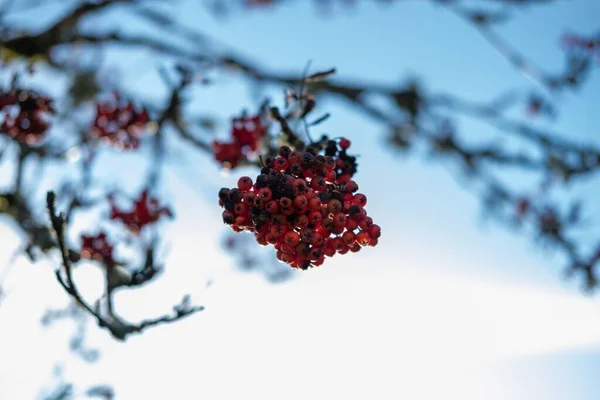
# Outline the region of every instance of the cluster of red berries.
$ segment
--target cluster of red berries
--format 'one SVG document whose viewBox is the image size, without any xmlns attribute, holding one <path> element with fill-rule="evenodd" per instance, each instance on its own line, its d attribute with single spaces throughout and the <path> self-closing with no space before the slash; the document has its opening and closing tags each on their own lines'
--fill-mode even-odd
<svg viewBox="0 0 600 400">
<path fill-rule="evenodd" d="M 144 190 L 134 202 L 132 209 L 128 211 L 120 210 L 115 203 L 113 197 L 108 197 L 111 204 L 110 220 L 119 220 L 124 223 L 128 230 L 135 235 L 138 235 L 144 227 L 156 222 L 163 216 L 173 217 L 172 211 L 167 207 L 161 206 L 158 200 L 150 196 L 148 190 Z M 81 257 L 87 259 L 92 259 L 100 262 L 107 266 L 115 265 L 115 261 L 113 257 L 114 246 L 108 242 L 106 233 L 103 231 L 94 236 L 82 234 L 81 236 L 82 240 Z"/>
<path fill-rule="evenodd" d="M 267 132 L 267 128 L 259 115 L 249 117 L 243 116 L 232 120 L 231 142 L 227 142 L 216 140 L 212 142 L 212 149 L 216 161 L 226 168 L 231 169 L 235 168 L 240 162 L 247 158 L 249 154 L 258 150 L 260 142 Z"/>
<path fill-rule="evenodd" d="M 27 90 L 16 90 L 6 93 L 0 93 L 0 112 L 3 113 L 4 119 L 0 127 L 0 133 L 5 134 L 20 142 L 32 145 L 40 142 L 50 127 L 49 116 L 55 112 L 51 99 Z"/>
<path fill-rule="evenodd" d="M 117 207 L 112 198 L 110 199 L 111 205 L 110 219 L 122 221 L 129 230 L 135 234 L 139 234 L 144 227 L 157 221 L 163 216 L 172 217 L 173 215 L 172 211 L 167 207 L 161 206 L 157 198 L 150 197 L 148 190 L 143 190 L 138 199 L 134 201 L 133 208 L 128 211 L 123 211 Z"/>
<path fill-rule="evenodd" d="M 148 113 L 146 109 L 137 107 L 131 102 L 122 100 L 120 94 L 115 92 L 111 100 L 104 102 L 98 102 L 96 106 L 96 115 L 91 132 L 92 135 L 103 140 L 120 149 L 135 149 L 139 148 L 141 135 L 146 128 L 149 121 Z"/>
<path fill-rule="evenodd" d="M 133 208 L 129 211 L 124 211 L 119 209 L 112 198 L 108 199 L 111 203 L 110 219 L 115 220 L 119 220 L 124 223 L 127 228 L 134 234 L 139 234 L 144 227 L 157 221 L 164 216 L 172 218 L 173 214 L 169 208 L 160 205 L 158 199 L 151 197 L 147 190 L 143 190 L 138 199 L 134 201 Z"/>
<path fill-rule="evenodd" d="M 266 157 L 263 167 L 255 182 L 249 177 L 240 178 L 236 189 L 222 188 L 219 192 L 219 205 L 225 209 L 222 215 L 224 222 L 237 232 L 246 231 L 253 232 L 258 243 L 265 246 L 271 244 L 277 249 L 277 258 L 295 268 L 305 269 L 322 264 L 326 256 L 360 251 L 363 246 L 376 246 L 382 230 L 368 215 L 365 207 L 368 197 L 357 192 L 359 188 L 357 183 L 351 179 L 356 170 L 356 159 L 345 152 L 351 144 L 346 138 L 339 141 L 328 141 L 324 147 L 309 146 L 305 152 L 292 151 L 288 146 L 280 147 L 277 157 Z M 325 154 L 319 154 L 323 149 Z"/>
<path fill-rule="evenodd" d="M 95 260 L 101 262 L 105 265 L 114 265 L 115 263 L 113 256 L 113 246 L 108 241 L 107 236 L 103 231 L 94 236 L 82 235 L 82 245 L 81 254 L 82 258 Z"/>
</svg>

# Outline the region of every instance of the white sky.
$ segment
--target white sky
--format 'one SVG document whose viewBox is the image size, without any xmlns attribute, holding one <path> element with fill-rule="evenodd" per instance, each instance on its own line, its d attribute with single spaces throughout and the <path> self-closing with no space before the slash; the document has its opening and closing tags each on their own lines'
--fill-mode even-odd
<svg viewBox="0 0 600 400">
<path fill-rule="evenodd" d="M 597 302 L 582 296 L 540 287 L 501 284 L 465 277 L 438 276 L 418 269 L 421 259 L 396 257 L 387 249 L 339 257 L 287 284 L 270 286 L 257 276 L 245 276 L 224 268 L 230 262 L 216 246 L 212 228 L 218 219 L 207 206 L 198 205 L 173 224 L 169 231 L 174 233 L 167 273 L 158 283 L 141 290 L 125 293 L 117 297 L 120 313 L 135 320 L 165 312 L 188 291 L 208 309 L 184 322 L 152 329 L 141 336 L 131 337 L 126 344 L 112 342 L 105 333 L 91 327 L 88 343 L 101 347 L 102 359 L 94 366 L 67 355 L 68 323 L 41 330 L 38 321 L 46 306 L 64 305 L 65 297 L 53 280 L 51 264 L 30 265 L 21 260 L 15 266 L 8 285 L 12 291 L 0 309 L 0 399 L 30 399 L 49 378 L 54 360 L 68 357 L 65 375 L 81 387 L 104 381 L 115 385 L 119 399 L 169 398 L 186 399 L 206 398 L 213 399 L 248 398 L 275 399 L 335 398 L 488 399 L 528 399 L 544 390 L 521 383 L 500 384 L 502 375 L 493 372 L 502 360 L 581 349 L 600 349 L 600 311 Z M 98 271 L 92 267 L 76 275 L 88 294 L 99 293 Z M 15 235 L 2 224 L 0 252 L 4 261 L 17 243 Z M 215 279 L 214 285 L 204 290 L 206 280 Z M 181 199 L 191 194 L 182 189 Z M 205 221 L 200 228 L 194 221 Z"/>
</svg>

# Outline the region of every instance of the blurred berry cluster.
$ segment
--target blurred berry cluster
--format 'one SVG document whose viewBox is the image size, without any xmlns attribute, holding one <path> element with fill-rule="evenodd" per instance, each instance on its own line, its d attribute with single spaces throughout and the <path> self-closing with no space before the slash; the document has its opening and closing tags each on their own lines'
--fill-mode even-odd
<svg viewBox="0 0 600 400">
<path fill-rule="evenodd" d="M 122 100 L 120 94 L 115 92 L 111 100 L 96 103 L 96 114 L 91 132 L 91 135 L 108 142 L 115 147 L 119 149 L 137 149 L 140 145 L 140 137 L 146 128 L 149 122 L 148 112 L 145 108 L 137 107 L 131 102 Z"/>
<path fill-rule="evenodd" d="M 0 127 L 0 134 L 5 134 L 18 141 L 29 145 L 33 145 L 41 141 L 50 127 L 49 116 L 55 112 L 51 98 L 42 96 L 32 91 L 26 90 L 14 90 L 6 93 L 0 92 L 0 113 L 2 113 L 3 121 Z"/>
<path fill-rule="evenodd" d="M 216 161 L 220 163 L 224 168 L 231 169 L 235 168 L 241 162 L 248 159 L 251 154 L 256 153 L 260 146 L 260 142 L 267 133 L 267 128 L 261 119 L 261 115 L 251 116 L 252 117 L 244 116 L 232 119 L 231 141 L 227 142 L 216 140 L 212 142 L 212 151 Z"/>
</svg>

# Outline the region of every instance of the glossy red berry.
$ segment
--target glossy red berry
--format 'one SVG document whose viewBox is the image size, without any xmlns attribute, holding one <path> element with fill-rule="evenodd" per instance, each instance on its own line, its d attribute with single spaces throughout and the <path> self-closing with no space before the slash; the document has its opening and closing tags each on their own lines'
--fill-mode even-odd
<svg viewBox="0 0 600 400">
<path fill-rule="evenodd" d="M 253 182 L 251 178 L 246 176 L 239 178 L 237 185 L 238 187 L 241 191 L 247 191 L 251 189 L 253 185 Z"/>
<path fill-rule="evenodd" d="M 300 236 L 297 232 L 293 231 L 288 231 L 284 236 L 284 240 L 287 245 L 294 247 L 299 244 L 300 240 Z"/>
<path fill-rule="evenodd" d="M 367 231 L 360 231 L 356 236 L 356 243 L 363 247 L 368 245 L 370 241 L 370 237 Z"/>
<path fill-rule="evenodd" d="M 367 197 L 363 194 L 358 193 L 360 194 L 354 194 L 353 200 L 354 204 L 364 207 L 367 203 Z"/>
</svg>

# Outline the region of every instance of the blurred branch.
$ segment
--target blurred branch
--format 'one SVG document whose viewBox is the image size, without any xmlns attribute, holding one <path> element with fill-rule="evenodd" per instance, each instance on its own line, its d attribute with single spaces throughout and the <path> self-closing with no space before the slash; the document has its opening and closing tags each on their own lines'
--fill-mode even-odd
<svg viewBox="0 0 600 400">
<path fill-rule="evenodd" d="M 173 315 L 167 315 L 154 319 L 144 320 L 137 324 L 132 324 L 125 322 L 110 312 L 108 318 L 100 314 L 98 305 L 95 307 L 90 306 L 83 298 L 72 278 L 72 266 L 68 250 L 65 243 L 65 232 L 66 226 L 63 214 L 57 214 L 55 205 L 56 197 L 53 192 L 48 192 L 47 199 L 47 205 L 50 218 L 62 259 L 62 265 L 65 274 L 65 278 L 59 268 L 56 272 L 56 277 L 62 287 L 73 300 L 82 307 L 97 320 L 99 326 L 108 330 L 115 339 L 124 340 L 131 334 L 138 333 L 149 327 L 165 323 L 170 323 L 182 319 L 195 313 L 203 310 L 204 306 L 190 306 L 185 297 L 182 303 L 174 308 L 175 311 Z M 113 300 L 110 290 L 107 294 L 109 303 Z"/>
</svg>

